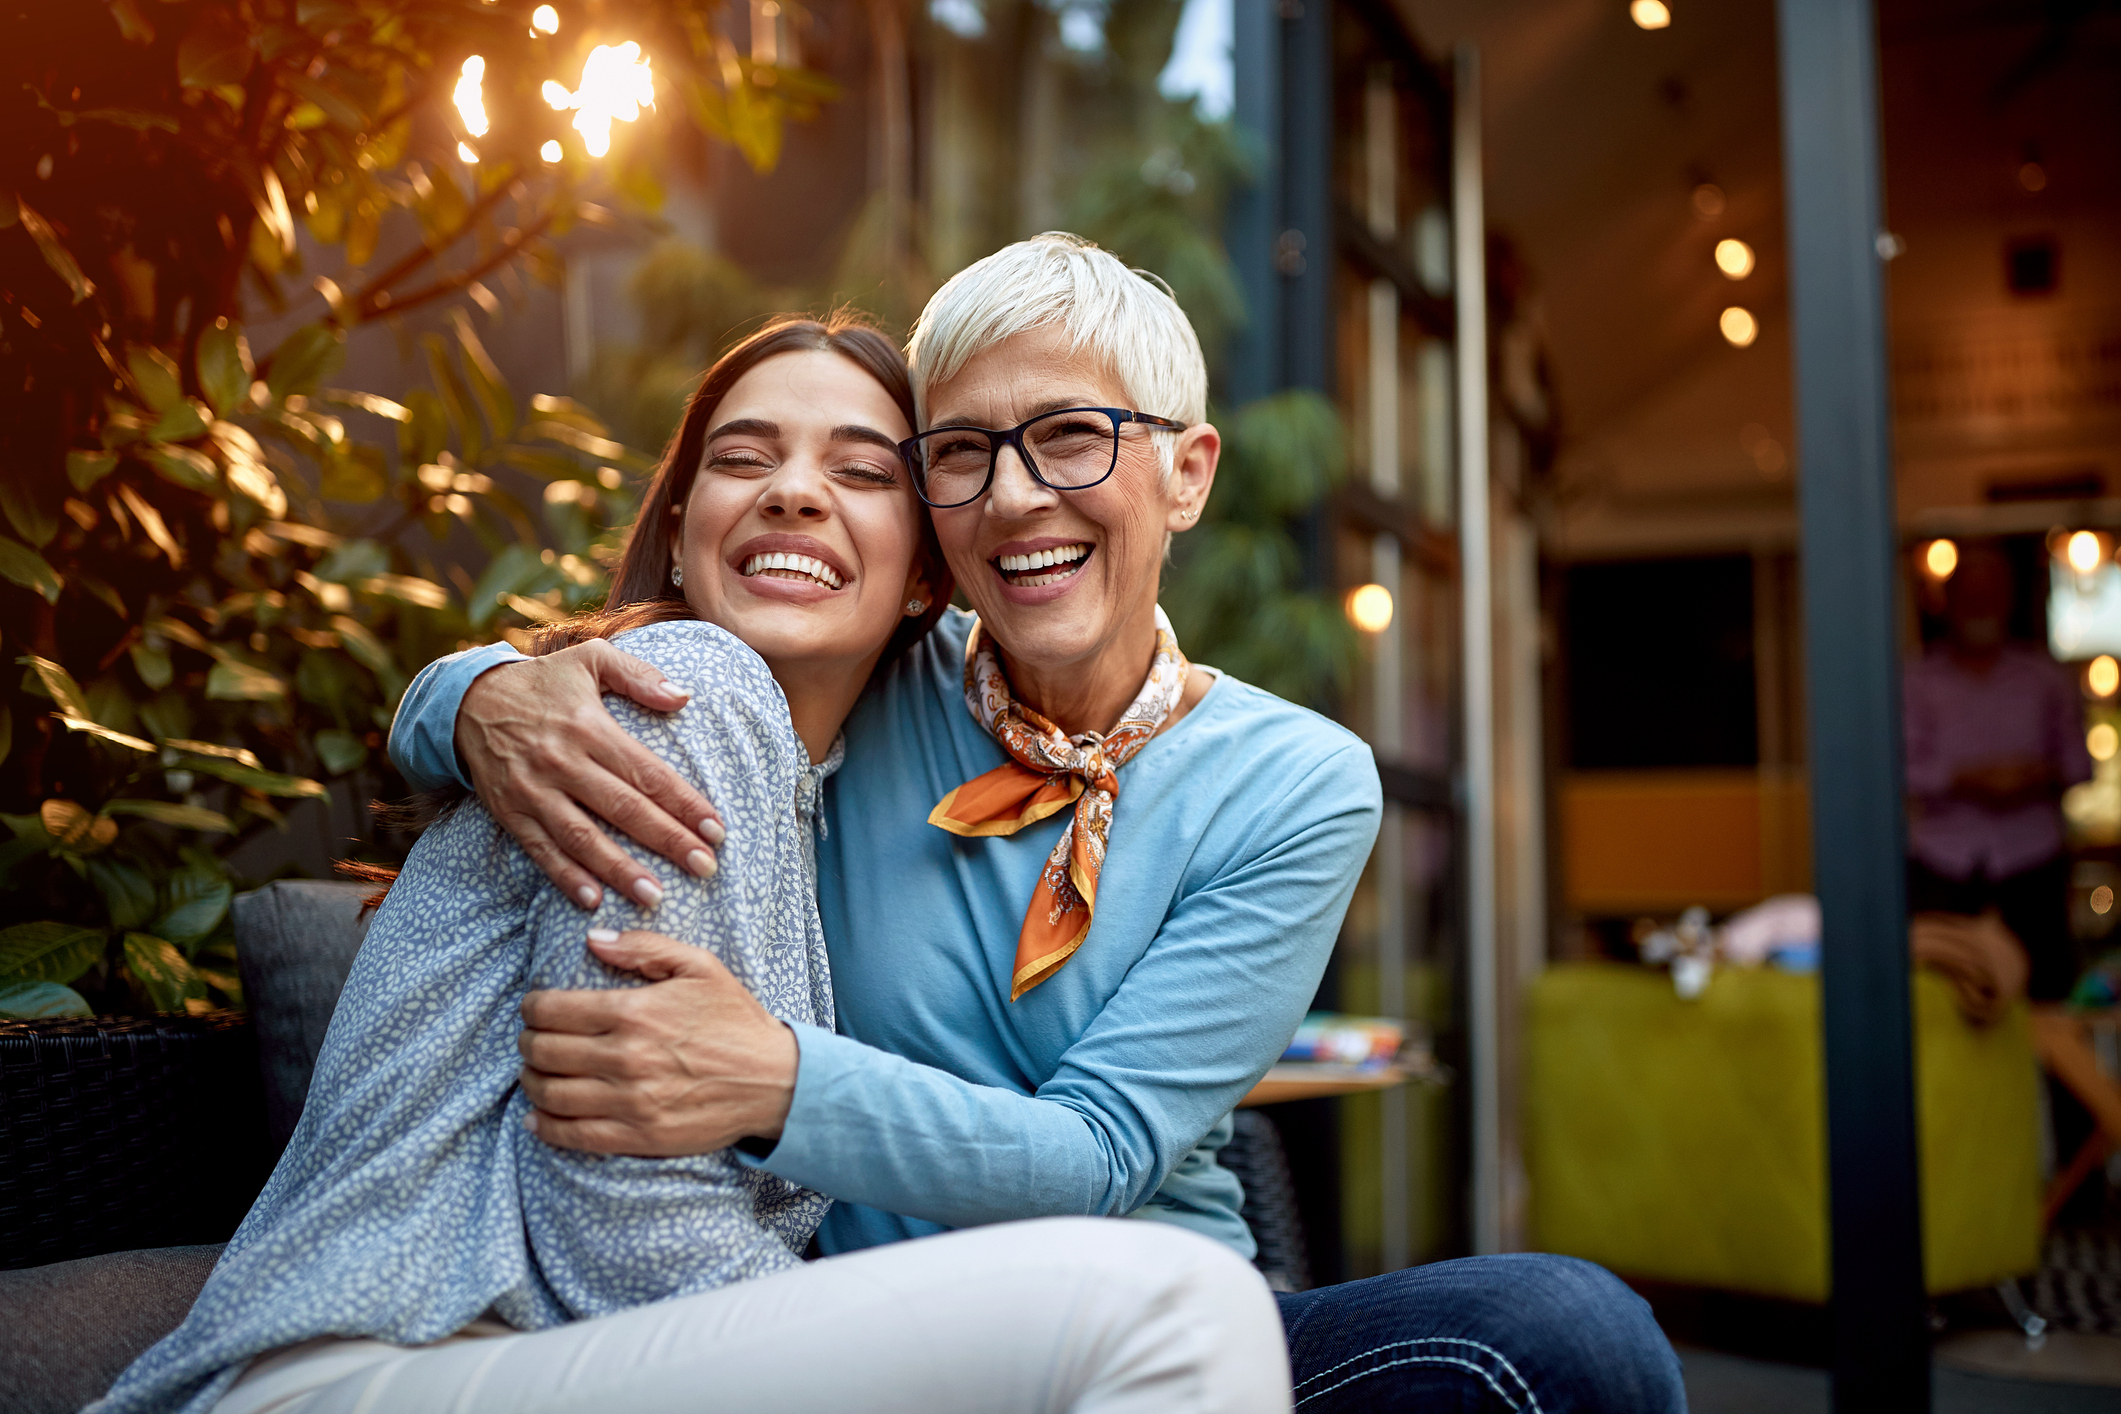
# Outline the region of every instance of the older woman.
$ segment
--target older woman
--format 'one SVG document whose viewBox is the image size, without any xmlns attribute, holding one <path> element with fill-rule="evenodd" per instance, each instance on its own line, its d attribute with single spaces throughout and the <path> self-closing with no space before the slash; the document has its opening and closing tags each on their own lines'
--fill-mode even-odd
<svg viewBox="0 0 2121 1414">
<path fill-rule="evenodd" d="M 832 1253 L 1003 1219 L 1062 1214 L 1132 1215 L 1185 1225 L 1251 1253 L 1237 1180 L 1215 1162 L 1234 1106 L 1275 1060 L 1312 997 L 1377 827 L 1381 794 L 1367 747 L 1334 724 L 1184 658 L 1155 606 L 1166 540 L 1197 520 L 1219 457 L 1199 343 L 1176 303 L 1104 251 L 1051 234 L 1004 249 L 953 277 L 924 311 L 909 349 L 925 430 L 903 449 L 950 566 L 975 614 L 954 613 L 877 680 L 846 722 L 847 761 L 828 789 L 819 896 L 838 1003 L 838 1032 L 777 1022 L 705 955 L 644 932 L 592 945 L 606 961 L 669 979 L 629 993 L 540 993 L 526 1001 L 526 1084 L 548 1143 L 608 1153 L 690 1154 L 741 1140 L 768 1172 L 836 1198 L 818 1239 Z M 1684 1407 L 1674 1358 L 1640 1302 L 1600 1269 L 1557 1257 L 1519 1256 L 1453 1262 L 1282 1299 L 1300 1405 L 1317 1410 L 1400 1407 L 1674 1410 Z M 584 864 L 626 891 L 637 879 L 568 798 L 679 858 L 717 831 L 702 801 L 660 778 L 605 727 L 594 694 L 607 681 L 669 706 L 653 675 L 605 650 L 485 672 L 513 655 L 485 648 L 429 669 L 401 709 L 392 750 L 416 782 L 471 778 L 570 890 L 594 896 Z"/>
</svg>

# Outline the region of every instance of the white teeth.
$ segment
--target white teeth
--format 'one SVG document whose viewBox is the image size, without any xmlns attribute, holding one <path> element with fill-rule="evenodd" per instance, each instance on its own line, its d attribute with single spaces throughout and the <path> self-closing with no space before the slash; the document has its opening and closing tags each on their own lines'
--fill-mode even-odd
<svg viewBox="0 0 2121 1414">
<path fill-rule="evenodd" d="M 1017 573 L 1073 563 L 1089 554 L 1090 546 L 1083 542 L 1020 555 L 1004 555 L 997 559 L 998 566 L 1006 572 Z M 1051 578 L 1040 582 L 1053 582 Z"/>
<path fill-rule="evenodd" d="M 844 579 L 822 560 L 803 555 L 783 552 L 772 552 L 749 557 L 739 571 L 746 577 L 769 571 L 798 574 L 816 581 L 836 590 L 843 587 Z"/>
</svg>

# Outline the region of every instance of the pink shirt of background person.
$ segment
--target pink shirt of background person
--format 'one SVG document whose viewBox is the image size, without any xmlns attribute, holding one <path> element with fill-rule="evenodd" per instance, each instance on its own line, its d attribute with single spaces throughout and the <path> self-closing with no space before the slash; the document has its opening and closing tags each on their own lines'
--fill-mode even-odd
<svg viewBox="0 0 2121 1414">
<path fill-rule="evenodd" d="M 1947 586 L 1948 639 L 1908 666 L 1903 685 L 1910 852 L 1917 861 L 1946 877 L 2000 880 L 2050 860 L 2064 850 L 2063 822 L 2057 803 L 2061 790 L 2091 778 L 2079 694 L 2072 675 L 2037 647 L 2005 641 L 2011 594 L 2008 565 L 1988 547 L 1971 547 Z"/>
</svg>

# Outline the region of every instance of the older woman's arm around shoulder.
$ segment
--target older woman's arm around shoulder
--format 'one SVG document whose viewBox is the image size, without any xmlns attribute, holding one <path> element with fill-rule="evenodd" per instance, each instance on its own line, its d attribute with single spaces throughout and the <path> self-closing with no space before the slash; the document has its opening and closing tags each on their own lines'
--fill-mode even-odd
<svg viewBox="0 0 2121 1414">
<path fill-rule="evenodd" d="M 1243 855 L 1175 904 L 1138 962 L 1034 1094 L 978 1084 L 817 1028 L 795 1027 L 801 1053 L 793 1096 L 766 1167 L 781 1177 L 840 1199 L 955 1227 L 1047 1214 L 1129 1214 L 1153 1196 L 1171 1170 L 1273 1064 L 1313 997 L 1382 814 L 1379 780 L 1368 748 L 1350 737 L 1276 798 L 1260 804 Z M 674 1062 L 641 1063 L 651 1050 L 673 1058 L 706 1041 L 681 1019 L 687 1009 L 714 1003 L 722 988 L 699 975 L 634 1005 L 656 1008 L 657 1024 L 627 1020 L 601 1037 L 573 1037 L 569 1055 L 605 1102 L 603 1132 L 540 1125 L 551 1142 L 601 1149 L 639 1144 L 633 1116 L 654 1112 L 660 1152 L 696 1152 L 768 1130 L 729 1101 L 686 1098 Z M 606 960 L 633 967 L 670 950 L 650 936 L 634 935 Z"/>
<path fill-rule="evenodd" d="M 651 874 L 636 854 L 619 846 L 598 822 L 605 822 L 670 861 L 712 858 L 725 833 L 718 811 L 708 799 L 619 725 L 606 708 L 605 694 L 631 699 L 654 712 L 675 712 L 690 698 L 659 669 L 599 638 L 539 657 L 527 659 L 505 642 L 469 649 L 431 663 L 416 677 L 399 705 L 388 744 L 392 761 L 416 790 L 456 785 L 477 791 L 493 816 L 569 899 L 586 911 L 602 904 L 606 884 L 623 899 L 638 899 Z M 481 710 L 460 713 L 462 705 L 477 701 Z"/>
</svg>

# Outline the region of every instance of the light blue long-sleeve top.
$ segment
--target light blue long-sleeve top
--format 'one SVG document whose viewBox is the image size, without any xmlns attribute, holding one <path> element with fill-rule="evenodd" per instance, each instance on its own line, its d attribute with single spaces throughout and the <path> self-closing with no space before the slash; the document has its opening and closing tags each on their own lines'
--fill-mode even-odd
<svg viewBox="0 0 2121 1414">
<path fill-rule="evenodd" d="M 946 791 L 1004 762 L 1002 747 L 973 720 L 963 698 L 964 645 L 974 619 L 953 609 L 927 638 L 878 674 L 845 725 L 846 761 L 826 790 L 827 833 L 819 848 L 819 897 L 837 1006 L 838 1032 L 798 1024 L 799 1074 L 785 1132 L 762 1165 L 785 1180 L 836 1198 L 817 1236 L 825 1252 L 845 1251 L 962 1226 L 1054 1214 L 1132 1215 L 1178 1222 L 1252 1253 L 1237 1180 L 1215 1162 L 1233 1107 L 1278 1057 L 1311 1001 L 1381 819 L 1381 787 L 1368 746 L 1332 722 L 1222 674 L 1192 710 L 1124 767 L 1091 933 L 1063 968 L 1015 1003 L 1008 998 L 1021 919 L 1064 814 L 1007 837 L 958 838 L 926 822 Z M 498 645 L 431 664 L 407 694 L 392 732 L 392 758 L 418 787 L 463 779 L 453 744 L 456 707 L 477 674 L 514 657 Z"/>
</svg>

